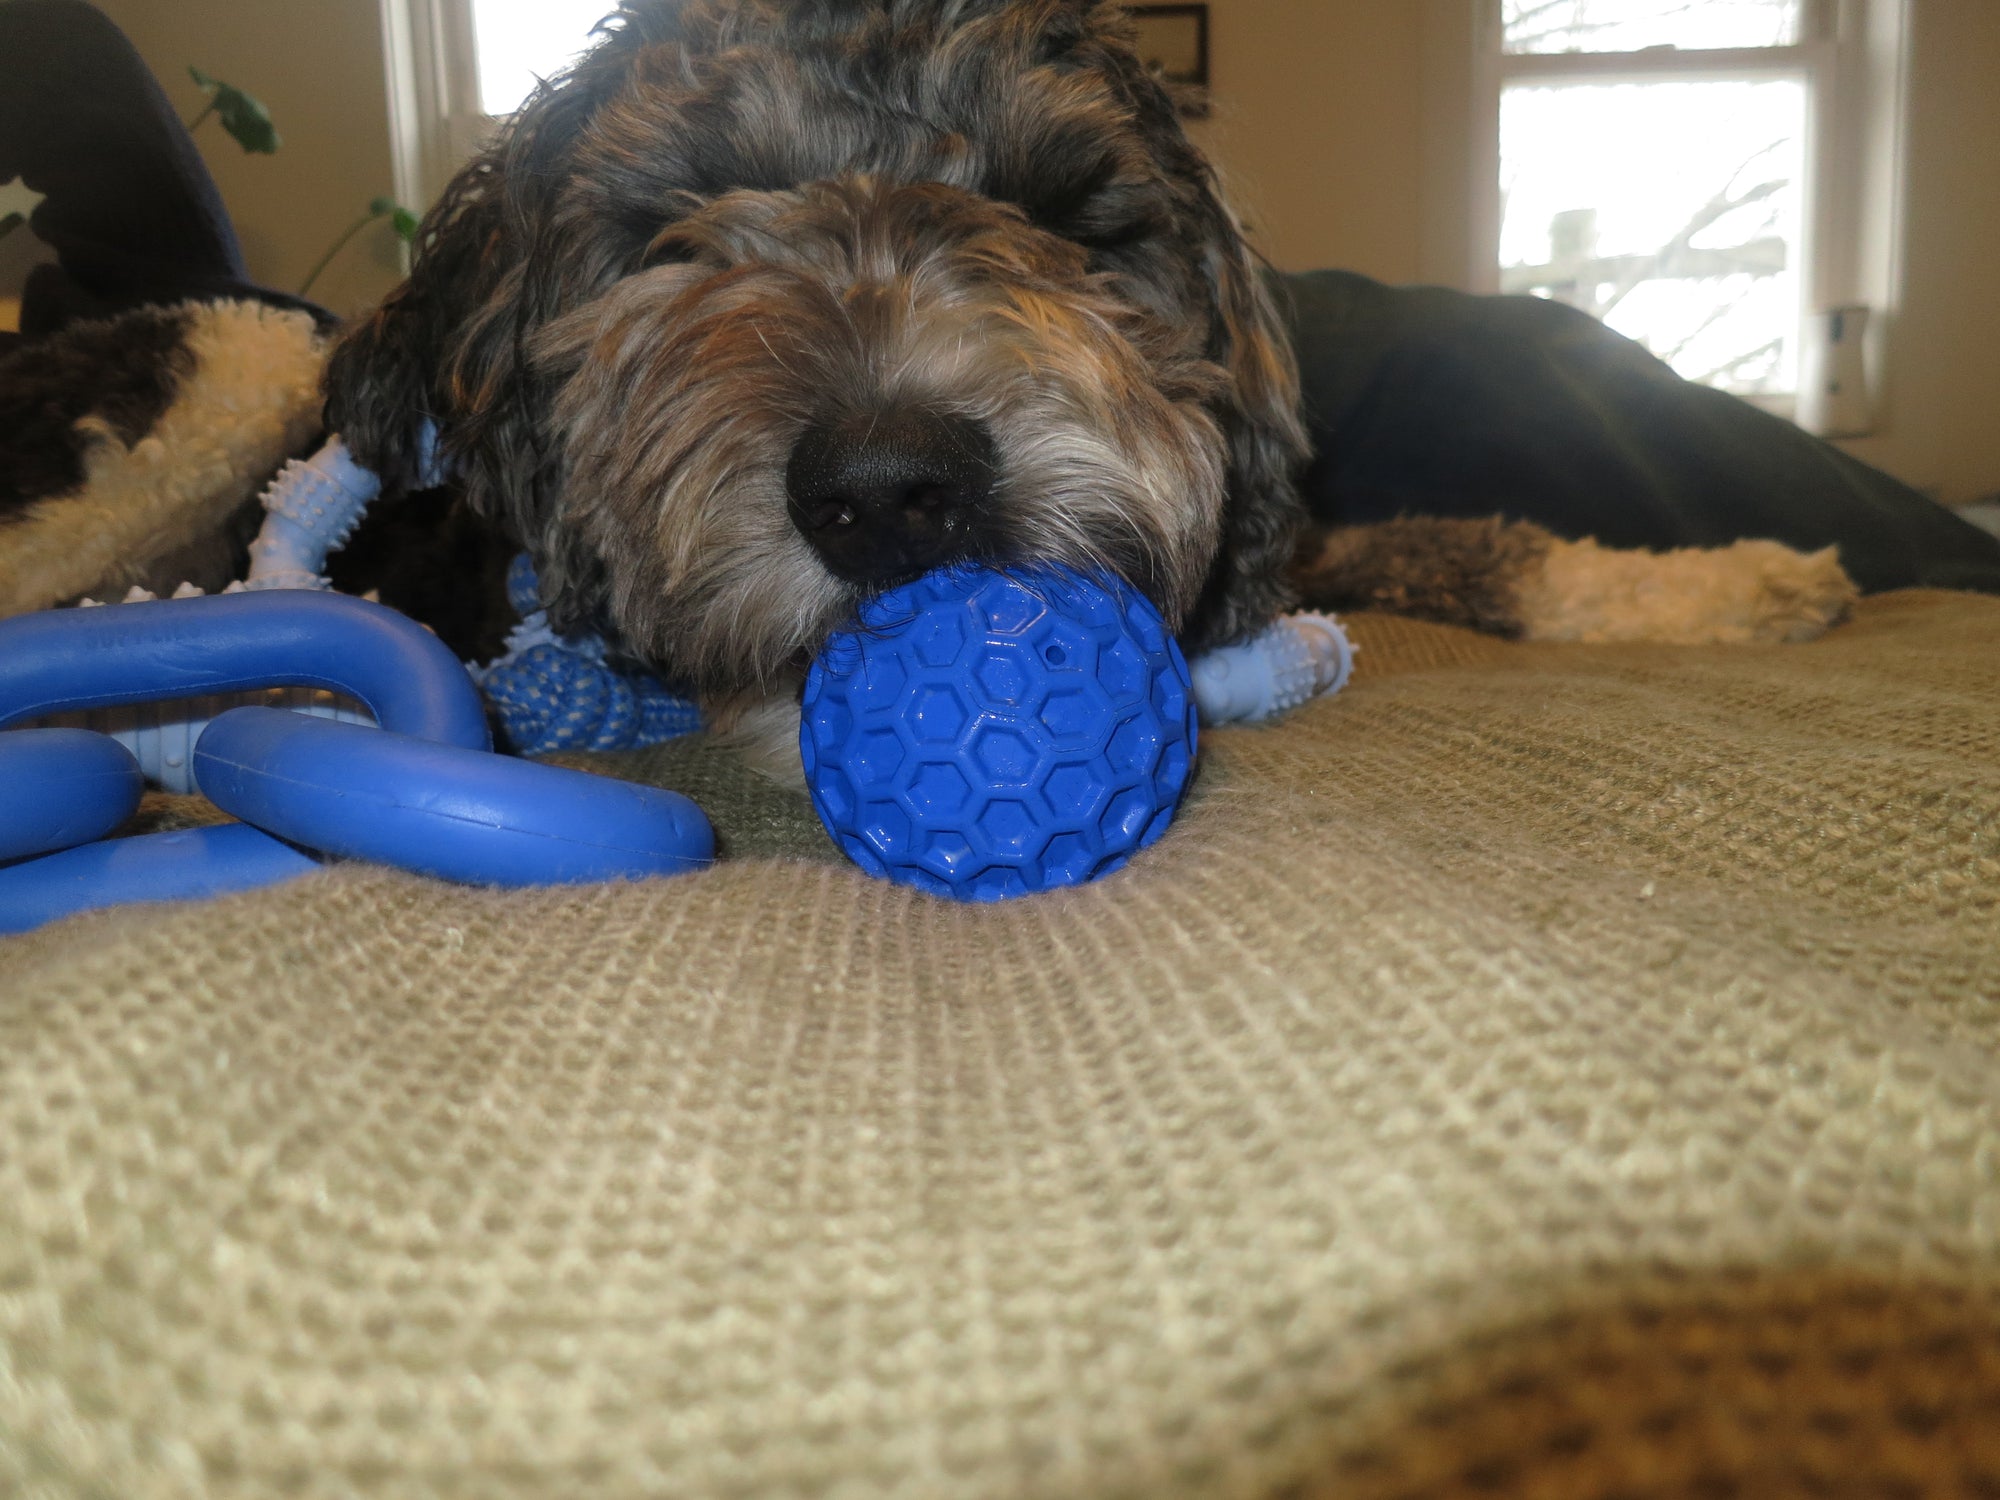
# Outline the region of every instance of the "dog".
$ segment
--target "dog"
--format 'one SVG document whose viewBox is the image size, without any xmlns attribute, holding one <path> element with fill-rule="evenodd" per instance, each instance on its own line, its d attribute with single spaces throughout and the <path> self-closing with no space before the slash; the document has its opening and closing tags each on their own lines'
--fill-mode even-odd
<svg viewBox="0 0 2000 1500">
<path fill-rule="evenodd" d="M 719 728 L 784 743 L 809 659 L 869 595 L 951 560 L 1107 569 L 1147 593 L 1191 653 L 1247 637 L 1296 605 L 1382 605 L 1516 635 L 1579 639 L 1794 639 L 1824 630 L 1854 596 L 1835 559 L 1755 542 L 1721 554 L 1610 554 L 1522 523 L 1407 521 L 1350 532 L 1316 532 L 1294 486 L 1307 453 L 1296 364 L 1261 266 L 1167 88 L 1142 66 L 1123 10 L 1101 0 L 628 0 L 571 70 L 542 87 L 450 185 L 423 225 L 412 275 L 334 348 L 326 374 L 327 422 L 395 496 L 426 484 L 425 424 L 470 504 L 531 553 L 553 625 L 603 635 L 619 654 L 694 692 Z"/>
</svg>

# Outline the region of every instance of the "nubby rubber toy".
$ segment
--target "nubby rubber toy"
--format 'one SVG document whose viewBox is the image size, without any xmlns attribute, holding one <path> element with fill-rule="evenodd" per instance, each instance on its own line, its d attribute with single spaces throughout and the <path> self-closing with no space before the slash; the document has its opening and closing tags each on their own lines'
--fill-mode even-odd
<svg viewBox="0 0 2000 1500">
<path fill-rule="evenodd" d="M 800 746 L 814 805 L 835 840 L 863 869 L 943 896 L 986 901 L 1080 883 L 1107 874 L 1163 834 L 1188 783 L 1196 753 L 1197 718 L 1185 661 L 1150 601 L 1117 581 L 1047 567 L 1013 572 L 968 566 L 941 570 L 876 598 L 863 608 L 859 629 L 834 636 L 810 671 L 804 697 Z"/>
</svg>

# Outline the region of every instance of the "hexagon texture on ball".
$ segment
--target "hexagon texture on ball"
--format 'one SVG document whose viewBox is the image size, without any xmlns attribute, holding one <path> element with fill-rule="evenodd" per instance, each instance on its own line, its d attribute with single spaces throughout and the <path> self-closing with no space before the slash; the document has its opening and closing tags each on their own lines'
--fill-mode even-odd
<svg viewBox="0 0 2000 1500">
<path fill-rule="evenodd" d="M 1089 881 L 1117 868 L 1164 832 L 1190 779 L 1196 750 L 1196 715 L 1186 662 L 1151 602 L 1121 582 L 1049 567 L 1009 570 L 961 564 L 936 571 L 866 603 L 859 628 L 837 634 L 812 665 L 805 692 L 800 746 L 814 805 L 837 844 L 868 872 L 958 899 L 991 900 Z"/>
</svg>

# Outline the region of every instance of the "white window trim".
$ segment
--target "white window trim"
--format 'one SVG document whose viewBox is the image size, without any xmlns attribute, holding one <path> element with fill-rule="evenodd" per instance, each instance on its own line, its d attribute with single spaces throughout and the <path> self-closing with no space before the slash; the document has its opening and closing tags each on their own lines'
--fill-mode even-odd
<svg viewBox="0 0 2000 1500">
<path fill-rule="evenodd" d="M 493 123 L 481 110 L 470 0 L 379 0 L 383 35 L 395 187 L 398 201 L 421 213 L 433 203 L 457 168 L 474 153 Z"/>
</svg>

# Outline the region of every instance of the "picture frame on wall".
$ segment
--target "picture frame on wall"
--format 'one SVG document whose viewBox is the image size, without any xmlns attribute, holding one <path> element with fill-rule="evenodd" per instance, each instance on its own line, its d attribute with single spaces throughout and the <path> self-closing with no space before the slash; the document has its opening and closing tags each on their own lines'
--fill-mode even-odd
<svg viewBox="0 0 2000 1500">
<path fill-rule="evenodd" d="M 1200 118 L 1208 115 L 1209 65 L 1209 6 L 1205 3 L 1137 3 L 1127 7 L 1136 27 L 1139 56 L 1148 70 L 1166 86 L 1184 116 Z"/>
</svg>

